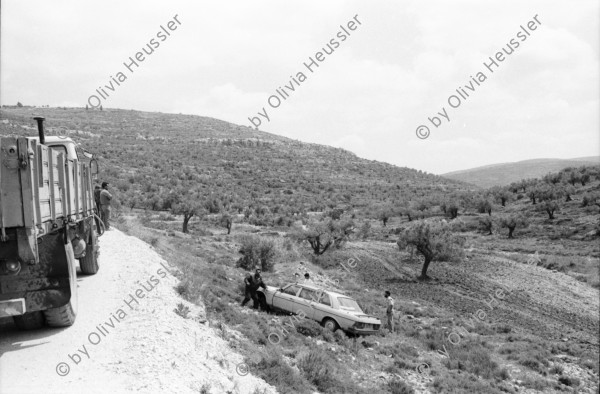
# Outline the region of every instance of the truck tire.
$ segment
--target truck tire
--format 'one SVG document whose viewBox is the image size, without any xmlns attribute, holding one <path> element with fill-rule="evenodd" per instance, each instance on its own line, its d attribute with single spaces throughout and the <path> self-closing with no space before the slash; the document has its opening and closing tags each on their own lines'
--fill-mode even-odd
<svg viewBox="0 0 600 394">
<path fill-rule="evenodd" d="M 46 318 L 47 325 L 51 327 L 68 327 L 73 325 L 75 321 L 76 315 L 75 309 L 72 304 L 78 302 L 72 299 L 75 297 L 72 297 L 68 304 L 61 307 L 50 309 L 43 312 Z"/>
<path fill-rule="evenodd" d="M 44 315 L 41 311 L 31 312 L 23 314 L 25 315 L 13 316 L 14 322 L 18 329 L 23 330 L 29 330 L 38 329 L 44 326 Z"/>
<path fill-rule="evenodd" d="M 94 246 L 97 240 L 94 228 L 92 226 L 91 232 L 91 236 L 87 243 L 86 248 L 86 252 L 85 256 L 79 259 L 80 267 L 82 273 L 88 275 L 93 275 L 97 273 L 99 269 L 98 260 L 98 252 Z"/>
<path fill-rule="evenodd" d="M 60 307 L 49 309 L 44 311 L 44 317 L 45 315 L 47 325 L 51 327 L 65 327 L 72 326 L 76 319 L 78 303 L 76 265 L 71 243 L 65 245 L 70 275 L 71 298 L 67 304 Z"/>
</svg>

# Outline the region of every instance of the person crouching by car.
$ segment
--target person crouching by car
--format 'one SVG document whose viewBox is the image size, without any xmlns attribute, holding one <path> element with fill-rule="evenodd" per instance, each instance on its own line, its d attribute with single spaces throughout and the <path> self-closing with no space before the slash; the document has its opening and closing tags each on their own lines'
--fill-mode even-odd
<svg viewBox="0 0 600 394">
<path fill-rule="evenodd" d="M 254 275 L 250 274 L 247 275 L 244 281 L 245 287 L 245 297 L 241 304 L 242 308 L 251 298 L 253 301 L 253 309 L 258 309 L 259 305 L 261 306 L 261 309 L 268 311 L 268 307 L 265 302 L 263 298 L 259 299 L 256 293 L 259 287 L 266 289 L 266 286 L 262 280 L 260 273 L 261 273 L 261 269 L 257 265 Z"/>
</svg>

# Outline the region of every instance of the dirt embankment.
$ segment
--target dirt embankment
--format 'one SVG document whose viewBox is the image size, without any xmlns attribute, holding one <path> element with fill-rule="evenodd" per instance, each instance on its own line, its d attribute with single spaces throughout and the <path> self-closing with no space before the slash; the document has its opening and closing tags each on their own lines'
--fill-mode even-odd
<svg viewBox="0 0 600 394">
<path fill-rule="evenodd" d="M 206 320 L 204 310 L 179 298 L 174 289 L 178 281 L 172 274 L 175 270 L 145 243 L 116 230 L 111 230 L 101 237 L 100 272 L 93 276 L 78 275 L 79 301 L 78 317 L 74 326 L 64 329 L 47 329 L 25 332 L 18 332 L 10 319 L 0 319 L 0 393 L 104 393 L 108 392 L 171 393 L 198 393 L 203 387 L 211 393 L 253 393 L 256 389 L 265 393 L 276 393 L 275 388 L 246 372 L 242 356 L 236 353 L 219 337 Z M 186 319 L 173 311 L 181 302 L 191 310 Z"/>
</svg>

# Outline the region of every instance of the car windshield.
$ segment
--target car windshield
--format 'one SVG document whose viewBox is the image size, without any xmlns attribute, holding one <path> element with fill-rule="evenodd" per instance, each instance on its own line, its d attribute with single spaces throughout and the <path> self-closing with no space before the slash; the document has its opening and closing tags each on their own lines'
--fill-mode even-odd
<svg viewBox="0 0 600 394">
<path fill-rule="evenodd" d="M 363 312 L 359 305 L 358 304 L 354 299 L 342 297 L 339 297 L 338 300 L 340 305 L 340 309 L 346 310 L 350 311 Z"/>
</svg>

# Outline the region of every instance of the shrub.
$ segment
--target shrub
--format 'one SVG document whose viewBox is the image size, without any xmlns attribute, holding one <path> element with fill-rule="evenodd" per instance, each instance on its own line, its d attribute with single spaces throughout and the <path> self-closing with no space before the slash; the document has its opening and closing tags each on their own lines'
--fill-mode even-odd
<svg viewBox="0 0 600 394">
<path fill-rule="evenodd" d="M 369 236 L 371 232 L 371 225 L 370 221 L 366 220 L 365 221 L 361 226 L 358 232 L 358 236 L 363 239 L 367 239 Z"/>
<path fill-rule="evenodd" d="M 524 358 L 526 359 L 519 360 L 519 363 L 524 366 L 528 368 L 541 374 L 545 374 L 547 372 L 546 371 L 543 367 L 540 362 L 532 358 Z"/>
<path fill-rule="evenodd" d="M 499 378 L 506 377 L 508 374 L 500 369 L 497 363 L 490 358 L 490 349 L 487 348 L 485 342 L 475 341 L 471 341 L 468 343 L 462 343 L 453 349 L 451 358 L 443 360 L 448 369 L 463 370 L 474 374 L 486 379 Z"/>
<path fill-rule="evenodd" d="M 276 351 L 271 351 L 268 355 L 264 355 L 259 362 L 250 364 L 250 368 L 253 374 L 263 379 L 267 382 L 277 387 L 280 392 L 308 392 L 309 388 L 305 380 L 293 368 L 288 365 L 281 355 Z"/>
<path fill-rule="evenodd" d="M 399 379 L 393 379 L 388 383 L 388 387 L 392 394 L 414 394 L 414 389 L 409 385 L 403 381 Z"/>
<path fill-rule="evenodd" d="M 580 385 L 580 381 L 577 377 L 560 376 L 557 381 L 567 386 L 575 387 Z"/>
<path fill-rule="evenodd" d="M 160 212 L 159 215 L 158 219 L 162 221 L 174 221 L 176 220 L 171 213 L 167 212 Z"/>
<path fill-rule="evenodd" d="M 600 206 L 600 197 L 598 194 L 594 193 L 587 193 L 583 196 L 581 206 L 584 207 L 594 205 L 596 205 Z"/>
<path fill-rule="evenodd" d="M 522 385 L 527 388 L 529 388 L 543 392 L 546 392 L 546 388 L 549 386 L 549 382 L 547 380 L 543 379 L 535 378 L 530 376 L 526 376 L 523 380 L 523 381 Z"/>
<path fill-rule="evenodd" d="M 311 319 L 305 318 L 299 321 L 296 325 L 296 331 L 301 334 L 305 336 L 316 337 L 321 334 L 322 328 L 317 322 Z"/>
<path fill-rule="evenodd" d="M 556 364 L 552 366 L 549 371 L 552 374 L 556 374 L 560 375 L 563 373 L 564 369 L 561 365 L 557 364 Z"/>
<path fill-rule="evenodd" d="M 334 333 L 329 330 L 325 329 L 322 329 L 321 332 L 321 337 L 326 341 L 330 343 L 334 343 L 336 342 L 336 338 L 334 335 Z M 338 330 L 335 332 L 340 331 L 342 330 Z"/>
<path fill-rule="evenodd" d="M 346 345 L 347 341 L 348 341 L 348 337 L 343 330 L 338 330 L 333 333 L 333 337 L 334 336 L 336 342 L 341 345 Z M 323 331 L 330 332 L 329 330 L 325 330 Z"/>
<path fill-rule="evenodd" d="M 190 295 L 190 288 L 191 284 L 188 280 L 184 280 L 179 283 L 175 288 L 176 292 L 181 296 L 189 300 L 190 299 L 186 297 Z"/>
<path fill-rule="evenodd" d="M 480 230 L 484 232 L 488 233 L 488 235 L 492 235 L 493 223 L 493 219 L 489 216 L 485 216 L 480 218 L 479 217 L 478 223 Z"/>
<path fill-rule="evenodd" d="M 458 371 L 451 371 L 450 373 L 446 373 L 434 380 L 433 386 L 435 392 L 444 393 L 478 394 L 484 393 L 489 394 L 502 394 L 505 392 L 512 392 L 508 390 L 499 390 L 498 388 L 492 387 L 488 381 L 482 380 L 475 375 Z"/>
<path fill-rule="evenodd" d="M 512 327 L 510 325 L 506 324 L 498 324 L 493 327 L 495 332 L 498 333 L 509 333 L 512 331 Z"/>
<path fill-rule="evenodd" d="M 383 346 L 379 349 L 379 353 L 387 355 L 392 355 L 394 359 L 399 360 L 403 360 L 407 359 L 409 360 L 413 360 L 419 357 L 419 352 L 414 347 L 404 343 L 393 343 L 395 344 Z"/>
<path fill-rule="evenodd" d="M 445 346 L 446 342 L 446 335 L 444 331 L 436 329 L 429 329 L 425 331 L 423 341 L 425 345 L 428 350 L 435 351 L 441 349 Z"/>
<path fill-rule="evenodd" d="M 274 241 L 256 236 L 248 235 L 242 238 L 241 241 L 242 245 L 239 251 L 243 256 L 238 260 L 237 265 L 247 270 L 253 270 L 256 265 L 260 266 L 263 271 L 272 271 L 274 264 L 274 258 L 276 254 L 276 246 Z"/>
<path fill-rule="evenodd" d="M 416 364 L 409 361 L 407 361 L 403 359 L 395 359 L 393 365 L 394 368 L 398 369 L 402 369 L 413 370 L 415 369 L 417 365 Z"/>
<path fill-rule="evenodd" d="M 322 349 L 313 349 L 306 355 L 298 359 L 298 367 L 306 379 L 317 387 L 321 391 L 327 392 L 339 385 L 336 376 L 336 370 L 333 368 L 334 362 Z"/>
<path fill-rule="evenodd" d="M 174 310 L 175 313 L 185 319 L 187 319 L 190 312 L 190 308 L 182 303 L 179 303 L 175 309 Z"/>
</svg>

